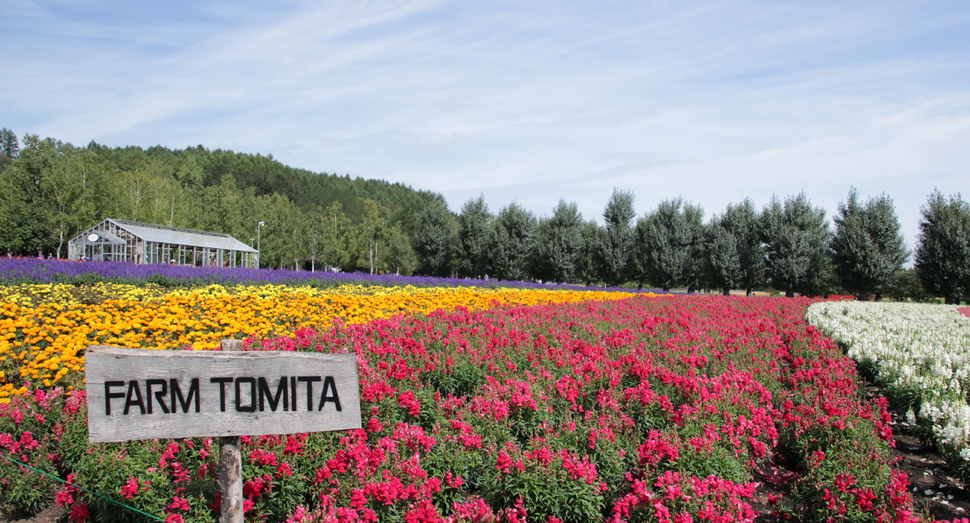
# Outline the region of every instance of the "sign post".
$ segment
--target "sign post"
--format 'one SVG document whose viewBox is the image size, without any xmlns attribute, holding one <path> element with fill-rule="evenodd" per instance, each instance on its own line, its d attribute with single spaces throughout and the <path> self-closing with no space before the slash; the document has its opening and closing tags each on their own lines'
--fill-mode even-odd
<svg viewBox="0 0 970 523">
<path fill-rule="evenodd" d="M 220 438 L 219 487 L 221 493 L 220 504 L 220 516 L 219 523 L 244 523 L 241 444 L 240 436 L 225 436 Z M 242 351 L 242 341 L 226 339 L 221 341 L 221 348 L 223 352 Z"/>
<path fill-rule="evenodd" d="M 241 340 L 223 340 L 222 351 L 169 351 L 98 346 L 89 347 L 86 356 L 86 368 L 89 438 L 91 443 L 161 438 L 221 437 L 219 477 L 222 509 L 220 523 L 243 522 L 240 436 L 345 430 L 361 428 L 359 389 L 355 355 L 293 352 L 241 351 Z"/>
</svg>

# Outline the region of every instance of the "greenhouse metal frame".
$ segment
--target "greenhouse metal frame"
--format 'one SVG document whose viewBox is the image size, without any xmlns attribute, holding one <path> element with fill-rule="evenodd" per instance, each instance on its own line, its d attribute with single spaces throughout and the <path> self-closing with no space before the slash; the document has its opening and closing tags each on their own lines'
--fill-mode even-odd
<svg viewBox="0 0 970 523">
<path fill-rule="evenodd" d="M 68 253 L 71 260 L 116 261 L 144 264 L 171 264 L 188 266 L 241 267 L 257 268 L 259 251 L 226 234 L 173 227 L 109 218 L 86 230 L 69 241 Z"/>
</svg>

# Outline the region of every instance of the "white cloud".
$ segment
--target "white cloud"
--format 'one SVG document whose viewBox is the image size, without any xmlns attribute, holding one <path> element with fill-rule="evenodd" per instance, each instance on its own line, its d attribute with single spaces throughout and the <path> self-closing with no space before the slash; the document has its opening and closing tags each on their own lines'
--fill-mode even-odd
<svg viewBox="0 0 970 523">
<path fill-rule="evenodd" d="M 677 194 L 702 204 L 710 215 L 749 195 L 761 206 L 774 193 L 784 196 L 802 190 L 831 213 L 853 184 L 864 197 L 886 191 L 894 199 L 912 245 L 920 205 L 935 185 L 945 192 L 970 194 L 965 179 L 968 152 L 970 9 L 958 1 L 916 6 L 906 2 L 707 2 L 688 4 L 597 2 L 472 3 L 448 1 L 378 2 L 201 2 L 137 8 L 120 2 L 9 2 L 7 21 L 0 21 L 0 41 L 5 52 L 0 100 L 5 127 L 84 143 L 91 139 L 111 145 L 195 145 L 271 154 L 294 167 L 389 180 L 444 193 L 454 211 L 468 198 L 483 193 L 494 211 L 515 200 L 545 215 L 561 197 L 578 202 L 586 218 L 598 218 L 614 186 L 634 190 L 640 213 Z"/>
</svg>

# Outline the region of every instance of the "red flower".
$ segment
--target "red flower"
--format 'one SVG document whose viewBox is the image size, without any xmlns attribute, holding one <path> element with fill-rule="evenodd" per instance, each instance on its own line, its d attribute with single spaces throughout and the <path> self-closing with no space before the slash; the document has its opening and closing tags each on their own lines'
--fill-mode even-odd
<svg viewBox="0 0 970 523">
<path fill-rule="evenodd" d="M 81 522 L 85 521 L 90 517 L 89 510 L 87 505 L 83 503 L 77 503 L 72 506 L 70 516 L 70 520 L 74 522 Z"/>
<path fill-rule="evenodd" d="M 132 499 L 138 493 L 139 489 L 139 483 L 137 479 L 132 477 L 126 483 L 121 489 L 120 492 L 125 498 Z"/>
</svg>

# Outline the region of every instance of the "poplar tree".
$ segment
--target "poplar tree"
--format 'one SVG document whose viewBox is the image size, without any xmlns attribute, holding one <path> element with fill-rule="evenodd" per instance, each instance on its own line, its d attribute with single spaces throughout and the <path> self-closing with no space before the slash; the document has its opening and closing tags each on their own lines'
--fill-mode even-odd
<svg viewBox="0 0 970 523">
<path fill-rule="evenodd" d="M 702 208 L 691 204 L 679 198 L 662 201 L 657 208 L 637 221 L 636 230 L 636 254 L 637 280 L 641 288 L 644 281 L 668 291 L 673 287 L 683 285 L 690 291 L 698 284 L 702 271 L 702 266 L 699 249 L 703 242 Z"/>
<path fill-rule="evenodd" d="M 863 298 L 872 295 L 877 302 L 887 293 L 893 282 L 894 276 L 909 256 L 895 212 L 892 200 L 884 194 L 868 200 L 865 204 L 859 202 L 856 189 L 852 187 L 845 202 L 839 202 L 838 213 L 834 218 L 836 232 L 832 240 L 833 261 L 836 273 L 843 288 Z"/>
<path fill-rule="evenodd" d="M 489 211 L 483 195 L 467 200 L 463 206 L 458 218 L 458 237 L 461 250 L 461 255 L 457 261 L 459 275 L 464 277 L 481 278 L 487 275 L 489 269 L 488 265 L 489 257 L 488 248 L 491 223 L 494 217 Z"/>
<path fill-rule="evenodd" d="M 634 247 L 635 237 L 633 223 L 636 214 L 633 206 L 634 196 L 631 191 L 621 191 L 615 188 L 612 195 L 604 210 L 603 216 L 605 226 L 600 230 L 598 244 L 594 258 L 598 266 L 600 279 L 609 285 L 616 286 L 630 280 L 632 276 L 634 255 Z"/>
<path fill-rule="evenodd" d="M 706 264 L 706 280 L 710 287 L 720 290 L 723 295 L 729 295 L 731 289 L 739 286 L 742 278 L 742 269 L 738 246 L 739 242 L 735 235 L 724 226 L 719 218 L 715 217 L 706 229 L 705 255 L 704 260 Z"/>
<path fill-rule="evenodd" d="M 829 284 L 829 243 L 831 236 L 824 209 L 813 207 L 803 191 L 796 196 L 786 198 L 783 205 L 775 196 L 762 212 L 761 219 L 762 238 L 766 249 L 767 271 L 772 286 L 785 292 L 787 297 L 794 297 L 796 291 L 806 294 L 818 294 L 824 292 Z"/>
<path fill-rule="evenodd" d="M 919 223 L 919 233 L 914 265 L 920 280 L 925 289 L 936 296 L 942 296 L 947 304 L 958 304 L 970 296 L 970 205 L 961 199 L 960 194 L 946 198 L 936 189 L 929 197 L 926 205 L 921 208 L 922 217 Z"/>
<path fill-rule="evenodd" d="M 491 259 L 490 263 L 494 278 L 506 280 L 523 280 L 527 278 L 529 265 L 529 255 L 536 231 L 537 220 L 533 213 L 527 210 L 518 203 L 514 201 L 499 211 L 493 225 L 490 253 Z"/>
<path fill-rule="evenodd" d="M 735 238 L 740 271 L 736 285 L 745 291 L 750 296 L 754 288 L 761 286 L 765 283 L 765 251 L 759 232 L 759 217 L 752 200 L 747 198 L 738 204 L 729 204 L 718 220 L 719 224 Z"/>
<path fill-rule="evenodd" d="M 452 266 L 453 253 L 457 240 L 457 232 L 454 217 L 442 198 L 438 198 L 431 204 L 426 206 L 419 216 L 417 222 L 417 229 L 413 240 L 414 250 L 419 260 L 418 273 L 429 276 L 444 277 L 449 276 Z"/>
<path fill-rule="evenodd" d="M 583 222 L 580 227 L 580 234 L 583 242 L 577 272 L 576 279 L 589 287 L 602 280 L 601 279 L 601 267 L 597 259 L 601 249 L 604 230 L 595 220 L 589 220 Z"/>
<path fill-rule="evenodd" d="M 564 199 L 560 199 L 551 217 L 540 220 L 532 254 L 534 276 L 544 281 L 561 283 L 575 281 L 581 268 L 584 240 L 582 233 L 583 219 L 575 202 L 566 203 Z"/>
</svg>

